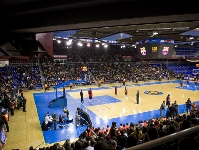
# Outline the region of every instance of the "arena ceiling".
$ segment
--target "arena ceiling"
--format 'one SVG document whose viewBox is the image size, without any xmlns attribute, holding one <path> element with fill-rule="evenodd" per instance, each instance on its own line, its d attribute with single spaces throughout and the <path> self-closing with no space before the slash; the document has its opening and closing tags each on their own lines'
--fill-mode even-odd
<svg viewBox="0 0 199 150">
<path fill-rule="evenodd" d="M 177 43 L 188 42 L 199 42 L 199 35 L 195 32 L 187 32 L 190 31 L 198 31 L 199 25 L 199 8 L 193 3 L 196 1 L 190 1 L 185 3 L 179 2 L 174 3 L 170 0 L 165 1 L 133 0 L 69 0 L 65 1 L 61 0 L 47 0 L 49 1 L 41 0 L 0 0 L 0 17 L 2 21 L 0 31 L 4 37 L 8 34 L 36 33 L 71 30 L 79 30 L 75 34 L 71 35 L 75 38 L 82 38 L 80 37 L 95 39 L 99 39 L 119 33 L 125 33 L 130 35 L 132 37 L 118 39 L 118 42 L 124 44 L 134 44 L 136 40 L 145 39 L 150 37 L 161 38 L 173 38 Z"/>
<path fill-rule="evenodd" d="M 199 27 L 199 21 L 194 21 L 192 22 L 182 22 L 162 23 L 151 24 L 133 25 L 122 26 L 106 27 L 99 28 L 81 29 L 79 30 L 74 34 L 71 36 L 82 38 L 80 37 L 84 37 L 94 39 L 99 39 L 112 35 L 116 34 L 121 33 L 121 38 L 117 39 L 118 42 L 124 44 L 135 44 L 137 40 L 145 39 L 150 38 L 170 38 L 174 39 L 176 43 L 189 42 L 194 41 L 198 41 L 199 39 L 199 34 L 197 34 L 198 30 L 197 27 Z M 124 33 L 129 35 L 132 37 L 126 38 L 122 38 L 122 33 Z M 193 28 L 195 32 L 188 32 L 193 30 Z"/>
</svg>

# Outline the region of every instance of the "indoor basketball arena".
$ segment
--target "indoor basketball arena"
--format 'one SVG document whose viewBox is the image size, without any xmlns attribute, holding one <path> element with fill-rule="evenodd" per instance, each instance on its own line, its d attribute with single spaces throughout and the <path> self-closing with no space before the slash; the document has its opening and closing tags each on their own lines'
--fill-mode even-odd
<svg viewBox="0 0 199 150">
<path fill-rule="evenodd" d="M 175 150 L 192 149 L 199 146 L 199 87 L 198 83 L 199 73 L 199 15 L 198 8 L 190 3 L 175 6 L 167 1 L 160 3 L 167 9 L 163 12 L 159 2 L 155 3 L 126 0 L 121 1 L 117 0 L 76 1 L 72 2 L 36 0 L 18 1 L 12 0 L 8 1 L 2 0 L 0 4 L 0 16 L 3 21 L 0 30 L 0 77 L 1 85 L 0 94 L 1 123 L 0 134 L 0 150 L 135 150 L 163 150 L 170 149 Z M 148 8 L 157 8 L 152 10 Z"/>
</svg>

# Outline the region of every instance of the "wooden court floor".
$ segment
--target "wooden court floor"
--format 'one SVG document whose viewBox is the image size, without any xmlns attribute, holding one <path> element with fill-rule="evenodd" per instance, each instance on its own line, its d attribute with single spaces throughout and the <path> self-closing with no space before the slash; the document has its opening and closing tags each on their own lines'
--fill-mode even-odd
<svg viewBox="0 0 199 150">
<path fill-rule="evenodd" d="M 171 102 L 177 101 L 178 104 L 184 104 L 189 97 L 193 101 L 199 101 L 199 91 L 184 90 L 174 87 L 179 86 L 179 83 L 175 84 L 176 83 L 157 84 L 140 86 L 133 86 L 134 83 L 125 83 L 128 85 L 133 85 L 131 86 L 127 86 L 128 92 L 128 97 L 126 98 L 124 94 L 124 87 L 118 88 L 118 93 L 117 98 L 114 93 L 114 88 L 98 90 L 93 90 L 93 96 L 97 96 L 108 95 L 116 98 L 122 101 L 121 103 L 114 103 L 99 105 L 91 106 L 87 107 L 96 114 L 103 119 L 107 119 L 134 114 L 151 110 L 159 109 L 161 104 L 163 100 L 165 100 L 167 95 L 170 94 L 171 96 Z M 30 146 L 37 147 L 35 146 L 41 145 L 38 147 L 44 147 L 48 145 L 45 144 L 42 132 L 40 125 L 35 103 L 34 102 L 33 93 L 38 92 L 43 92 L 43 90 L 34 90 L 32 91 L 28 91 L 23 93 L 27 100 L 27 112 L 23 112 L 22 110 L 15 110 L 15 115 L 10 117 L 9 124 L 10 128 L 10 132 L 7 133 L 7 142 L 5 146 L 4 145 L 4 150 L 20 149 L 21 150 L 28 150 Z M 149 90 L 154 91 L 159 91 L 164 93 L 161 95 L 155 96 L 144 94 L 144 92 Z M 137 105 L 135 99 L 137 90 L 141 91 L 140 92 L 140 104 Z M 79 98 L 79 92 L 71 92 L 70 95 L 75 98 Z M 95 85 L 91 86 L 76 87 L 76 89 L 91 88 L 95 88 L 98 86 Z M 102 85 L 108 87 L 115 86 L 116 84 Z M 84 93 L 84 97 L 86 97 L 88 93 Z M 117 84 L 119 86 L 123 84 Z"/>
</svg>

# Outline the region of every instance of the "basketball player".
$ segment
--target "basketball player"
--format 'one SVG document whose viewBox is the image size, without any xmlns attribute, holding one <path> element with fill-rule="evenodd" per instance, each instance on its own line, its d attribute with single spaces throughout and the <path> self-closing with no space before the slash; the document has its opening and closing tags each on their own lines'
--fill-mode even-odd
<svg viewBox="0 0 199 150">
<path fill-rule="evenodd" d="M 136 101 L 138 105 L 139 103 L 139 89 L 136 94 Z"/>
<path fill-rule="evenodd" d="M 196 78 L 194 82 L 195 86 L 196 87 L 197 87 L 198 81 Z"/>
<path fill-rule="evenodd" d="M 126 99 L 127 98 L 128 90 L 127 92 L 127 87 L 125 85 L 125 91 L 124 89 L 125 95 Z"/>
<path fill-rule="evenodd" d="M 180 88 L 183 88 L 183 80 L 181 80 L 180 83 Z"/>
<path fill-rule="evenodd" d="M 189 85 L 189 77 L 187 77 L 187 88 Z"/>
<path fill-rule="evenodd" d="M 89 103 L 91 98 L 92 100 L 92 96 L 93 96 L 91 88 L 90 88 L 88 92 L 89 98 Z"/>
<path fill-rule="evenodd" d="M 124 77 L 123 82 L 123 86 L 125 86 L 126 80 Z"/>
<path fill-rule="evenodd" d="M 170 74 L 168 72 L 167 76 L 167 80 L 170 80 Z"/>
<path fill-rule="evenodd" d="M 117 88 L 118 88 L 116 84 L 115 89 L 115 94 L 117 98 Z"/>
<path fill-rule="evenodd" d="M 83 94 L 82 90 L 80 91 L 81 103 L 84 101 L 83 98 Z"/>
<path fill-rule="evenodd" d="M 169 108 L 170 104 L 170 94 L 168 94 L 168 96 L 166 98 L 166 104 Z"/>
</svg>

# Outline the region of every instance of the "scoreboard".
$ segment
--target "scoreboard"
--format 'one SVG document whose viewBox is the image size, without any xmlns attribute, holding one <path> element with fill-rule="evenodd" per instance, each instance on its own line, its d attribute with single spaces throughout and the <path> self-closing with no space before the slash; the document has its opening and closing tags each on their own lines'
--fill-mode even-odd
<svg viewBox="0 0 199 150">
<path fill-rule="evenodd" d="M 159 59 L 170 58 L 172 55 L 174 48 L 174 40 L 170 39 L 158 39 L 150 38 L 152 39 L 147 39 L 144 43 L 142 39 L 141 42 L 137 41 L 136 44 L 137 51 L 138 53 L 138 57 L 142 59 L 146 59 L 144 58 L 151 59 Z"/>
</svg>

